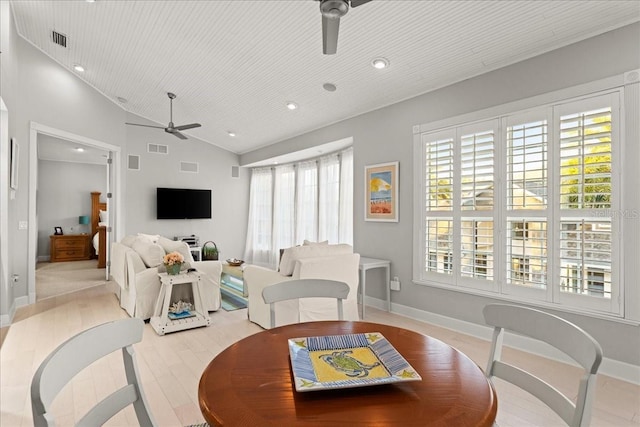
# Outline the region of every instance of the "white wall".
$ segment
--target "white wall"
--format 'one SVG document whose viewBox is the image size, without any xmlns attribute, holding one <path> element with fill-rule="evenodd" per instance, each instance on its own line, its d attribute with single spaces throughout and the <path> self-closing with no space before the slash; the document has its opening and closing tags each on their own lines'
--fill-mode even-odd
<svg viewBox="0 0 640 427">
<path fill-rule="evenodd" d="M 182 140 L 161 130 L 134 126 L 128 126 L 126 136 L 128 143 L 127 151 L 123 156 L 124 173 L 127 181 L 124 204 L 126 213 L 126 234 L 142 233 L 163 235 L 169 238 L 194 234 L 200 237 L 201 245 L 208 241 L 214 241 L 220 250 L 220 259 L 233 258 L 240 258 L 244 251 L 248 210 L 249 171 L 240 169 L 240 178 L 231 178 L 231 166 L 240 164 L 237 155 L 190 137 L 186 140 Z M 157 187 L 212 189 L 212 219 L 175 220 L 156 220 L 156 191 Z M 127 170 L 127 156 L 130 154 L 140 156 L 140 170 Z M 147 147 L 148 143 L 168 145 L 168 154 L 149 153 Z M 198 173 L 180 172 L 180 161 L 198 163 Z M 126 121 L 136 123 L 151 123 L 138 116 L 130 115 Z"/>
<path fill-rule="evenodd" d="M 17 201 L 9 198 L 9 156 L 1 156 L 0 160 L 3 164 L 3 173 L 0 179 L 0 183 L 3 187 L 2 196 L 0 200 L 0 220 L 2 224 L 0 235 L 2 252 L 0 256 L 3 270 L 0 276 L 0 323 L 5 322 L 9 313 L 14 309 L 14 290 L 8 279 L 11 274 L 19 272 L 20 268 L 15 266 L 15 258 L 8 253 L 14 248 L 6 244 L 14 241 L 17 237 L 17 213 L 19 207 Z M 0 4 L 0 57 L 0 96 L 5 104 L 8 112 L 7 116 L 8 122 L 5 129 L 5 122 L 2 123 L 3 127 L 2 131 L 7 138 L 16 137 L 14 119 L 19 110 L 18 94 L 19 90 L 14 83 L 17 78 L 17 37 L 8 1 L 2 0 Z M 21 178 L 26 177 L 23 172 Z M 22 145 L 23 150 L 26 145 Z M 3 143 L 7 142 L 3 139 Z"/>
<path fill-rule="evenodd" d="M 391 260 L 392 276 L 398 276 L 402 284 L 402 291 L 392 293 L 392 301 L 400 305 L 478 324 L 483 324 L 482 309 L 492 299 L 441 289 L 412 284 L 413 230 L 413 126 L 443 119 L 597 80 L 640 68 L 640 24 L 634 24 L 504 68 L 317 130 L 241 156 L 241 164 L 248 164 L 288 152 L 304 149 L 326 142 L 352 136 L 354 140 L 354 248 L 364 256 Z M 364 222 L 364 193 L 363 170 L 366 165 L 399 160 L 400 177 L 399 206 L 400 221 L 396 223 Z M 640 330 L 638 326 L 566 313 L 561 315 L 578 324 L 592 334 L 602 345 L 607 357 L 640 366 Z M 384 299 L 383 277 L 373 269 L 367 280 L 367 294 L 375 298 Z M 628 271 L 636 266 L 626 265 Z"/>
<path fill-rule="evenodd" d="M 19 186 L 15 199 L 8 202 L 8 215 L 0 219 L 8 224 L 7 236 L 0 236 L 8 241 L 10 250 L 3 254 L 3 265 L 6 256 L 7 271 L 3 271 L 0 286 L 0 324 L 4 325 L 10 321 L 16 306 L 27 303 L 28 273 L 28 246 L 29 230 L 38 224 L 28 224 L 28 230 L 18 230 L 18 223 L 29 219 L 29 181 L 30 123 L 34 123 L 121 148 L 122 164 L 120 175 L 123 217 L 120 221 L 125 233 L 146 230 L 170 235 L 195 233 L 220 244 L 223 254 L 233 257 L 244 252 L 246 217 L 248 209 L 248 174 L 245 170 L 238 179 L 231 179 L 231 166 L 239 163 L 236 155 L 196 140 L 180 141 L 159 131 L 155 133 L 136 132 L 123 123 L 142 119 L 129 115 L 118 105 L 111 101 L 17 35 L 7 0 L 0 2 L 0 34 L 2 38 L 0 85 L 1 95 L 9 111 L 9 137 L 15 138 L 20 142 Z M 158 223 L 155 219 L 154 203 L 148 193 L 159 184 L 170 186 L 174 183 L 187 187 L 205 186 L 214 190 L 214 219 L 204 225 Z M 146 153 L 146 142 L 162 142 L 165 136 L 173 139 L 171 152 L 173 158 L 200 161 L 201 173 L 196 176 L 180 174 L 166 164 L 153 162 L 143 155 L 143 173 L 134 173 L 126 170 L 126 157 L 129 152 L 136 154 Z M 12 274 L 20 274 L 20 281 L 13 287 L 4 279 Z M 6 185 L 6 176 L 2 175 L 2 185 Z"/>
<path fill-rule="evenodd" d="M 106 192 L 106 165 L 88 164 L 42 160 L 38 161 L 38 193 L 36 198 L 38 222 L 38 242 L 37 255 L 39 260 L 48 259 L 50 252 L 50 235 L 54 233 L 54 227 L 61 226 L 65 234 L 90 233 L 90 224 L 81 226 L 78 223 L 78 216 L 83 215 L 91 216 L 91 191 Z"/>
</svg>

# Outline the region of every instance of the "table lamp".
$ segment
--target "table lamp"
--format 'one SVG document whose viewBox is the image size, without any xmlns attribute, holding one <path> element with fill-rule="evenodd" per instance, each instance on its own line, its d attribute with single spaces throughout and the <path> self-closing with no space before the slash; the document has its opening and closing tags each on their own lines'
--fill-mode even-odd
<svg viewBox="0 0 640 427">
<path fill-rule="evenodd" d="M 89 223 L 89 216 L 85 215 L 81 215 L 83 216 L 79 216 L 78 220 L 80 225 L 88 225 Z M 83 233 L 81 234 L 85 234 L 87 233 Z"/>
</svg>

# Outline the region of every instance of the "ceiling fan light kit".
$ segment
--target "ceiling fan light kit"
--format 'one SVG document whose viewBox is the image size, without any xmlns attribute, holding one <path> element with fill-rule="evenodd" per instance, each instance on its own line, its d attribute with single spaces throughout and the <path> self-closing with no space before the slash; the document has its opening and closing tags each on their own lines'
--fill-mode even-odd
<svg viewBox="0 0 640 427">
<path fill-rule="evenodd" d="M 164 129 L 164 131 L 184 140 L 188 139 L 185 135 L 180 132 L 186 130 L 194 128 L 201 127 L 201 124 L 197 123 L 186 124 L 186 125 L 175 126 L 173 122 L 172 115 L 172 103 L 176 96 L 176 95 L 168 91 L 167 95 L 170 100 L 170 119 L 169 123 L 167 127 L 148 125 L 139 124 L 133 123 L 124 123 L 130 125 L 145 127 Z"/>
</svg>

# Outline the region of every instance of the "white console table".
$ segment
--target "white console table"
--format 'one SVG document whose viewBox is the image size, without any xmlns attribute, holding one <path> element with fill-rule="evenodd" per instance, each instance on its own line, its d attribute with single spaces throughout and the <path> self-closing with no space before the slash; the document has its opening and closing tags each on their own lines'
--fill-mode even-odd
<svg viewBox="0 0 640 427">
<path fill-rule="evenodd" d="M 359 264 L 360 276 L 361 304 L 361 318 L 364 319 L 365 315 L 366 278 L 366 272 L 371 269 L 378 268 L 384 268 L 386 272 L 386 280 L 385 284 L 387 304 L 387 311 L 391 312 L 390 282 L 390 261 L 386 260 L 363 257 L 361 255 Z"/>
<path fill-rule="evenodd" d="M 159 335 L 199 327 L 211 325 L 211 320 L 208 312 L 204 309 L 201 297 L 199 291 L 199 283 L 201 279 L 201 274 L 197 272 L 191 272 L 174 275 L 170 275 L 166 273 L 157 273 L 161 281 L 161 289 L 155 307 L 154 316 L 150 319 L 150 323 L 153 328 Z M 183 285 L 191 283 L 194 309 L 193 312 L 194 316 L 173 320 L 168 317 L 168 310 L 171 303 L 172 291 L 174 285 Z"/>
</svg>

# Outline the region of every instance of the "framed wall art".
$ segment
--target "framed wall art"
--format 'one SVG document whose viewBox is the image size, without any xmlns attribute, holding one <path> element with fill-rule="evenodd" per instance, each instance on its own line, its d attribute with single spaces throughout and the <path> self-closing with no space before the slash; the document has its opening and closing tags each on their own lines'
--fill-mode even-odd
<svg viewBox="0 0 640 427">
<path fill-rule="evenodd" d="M 398 189 L 399 185 L 398 176 L 399 162 L 391 162 L 387 163 L 365 166 L 365 221 L 394 222 L 398 222 L 399 218 L 398 205 Z"/>
</svg>

